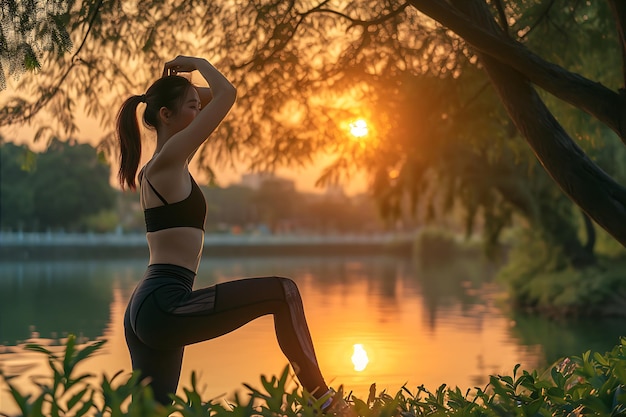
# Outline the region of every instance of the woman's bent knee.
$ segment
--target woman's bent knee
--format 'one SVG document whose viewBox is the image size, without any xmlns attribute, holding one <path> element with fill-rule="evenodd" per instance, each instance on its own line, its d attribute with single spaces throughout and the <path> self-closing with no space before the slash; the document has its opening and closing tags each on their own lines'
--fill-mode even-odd
<svg viewBox="0 0 626 417">
<path fill-rule="evenodd" d="M 285 288 L 286 288 L 298 290 L 298 287 L 296 283 L 290 278 L 277 276 L 278 277 L 274 277 L 279 280 L 284 289 Z"/>
<path fill-rule="evenodd" d="M 276 277 L 280 282 L 282 286 L 285 295 L 285 299 L 289 302 L 290 300 L 297 299 L 301 298 L 299 290 L 297 285 L 292 279 L 284 277 Z"/>
</svg>

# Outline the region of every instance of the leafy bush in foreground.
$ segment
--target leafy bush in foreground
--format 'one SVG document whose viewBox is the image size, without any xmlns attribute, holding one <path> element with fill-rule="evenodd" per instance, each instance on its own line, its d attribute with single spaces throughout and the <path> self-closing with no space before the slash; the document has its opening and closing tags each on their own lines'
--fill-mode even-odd
<svg viewBox="0 0 626 417">
<path fill-rule="evenodd" d="M 366 401 L 349 395 L 346 399 L 355 415 L 367 417 L 390 416 L 406 417 L 431 416 L 626 416 L 626 337 L 612 351 L 604 354 L 587 352 L 578 357 L 564 358 L 543 373 L 522 371 L 516 366 L 512 375 L 493 375 L 485 388 L 476 388 L 463 393 L 457 388 L 452 389 L 442 385 L 434 393 L 421 386 L 414 393 L 404 386 L 394 397 L 384 392 L 376 394 L 374 384 Z M 77 364 L 86 359 L 101 347 L 104 341 L 96 342 L 81 349 L 77 348 L 74 337 L 69 337 L 64 353 L 58 356 L 41 345 L 27 345 L 26 349 L 47 355 L 52 375 L 44 381 L 37 380 L 38 394 L 24 395 L 0 369 L 0 375 L 7 385 L 22 416 L 130 416 L 153 417 L 167 416 L 173 413 L 184 417 L 201 416 L 320 416 L 320 401 L 313 401 L 310 395 L 298 389 L 287 390 L 289 375 L 287 366 L 280 377 L 261 378 L 262 390 L 246 385 L 249 394 L 244 398 L 237 394 L 226 405 L 213 400 L 203 401 L 196 388 L 195 375 L 192 375 L 191 388 L 184 390 L 184 397 L 172 396 L 173 405 L 164 407 L 156 403 L 148 386 L 140 382 L 139 375 L 134 373 L 124 380 L 119 372 L 110 379 L 103 375 L 99 384 L 92 383 L 94 376 L 86 373 L 75 375 Z"/>
</svg>

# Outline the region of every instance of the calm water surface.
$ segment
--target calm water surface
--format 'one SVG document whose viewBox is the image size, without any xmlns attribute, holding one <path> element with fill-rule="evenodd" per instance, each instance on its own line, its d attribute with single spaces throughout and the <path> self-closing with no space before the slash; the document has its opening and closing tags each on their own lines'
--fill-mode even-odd
<svg viewBox="0 0 626 417">
<path fill-rule="evenodd" d="M 341 385 L 361 398 L 366 397 L 370 383 L 393 394 L 405 384 L 412 391 L 421 384 L 432 390 L 444 383 L 464 389 L 487 384 L 489 374 L 510 373 L 518 362 L 525 369 L 542 367 L 565 355 L 577 355 L 589 349 L 604 352 L 616 344 L 626 325 L 624 320 L 556 323 L 508 313 L 500 287 L 492 281 L 495 268 L 475 260 L 461 259 L 438 267 L 422 268 L 410 259 L 379 256 L 357 258 L 315 257 L 204 259 L 196 281 L 196 288 L 236 278 L 270 275 L 289 276 L 299 284 L 321 368 L 331 385 Z M 8 262 L 0 263 L 0 365 L 7 374 L 16 375 L 16 383 L 26 391 L 32 388 L 30 377 L 47 373 L 44 357 L 21 350 L 22 343 L 33 341 L 55 345 L 69 333 L 78 334 L 84 341 L 107 338 L 105 348 L 84 365 L 90 372 L 112 375 L 120 370 L 130 372 L 130 362 L 123 336 L 122 316 L 128 299 L 145 268 L 145 260 L 106 261 Z M 180 387 L 188 386 L 192 370 L 197 372 L 204 398 L 228 397 L 245 383 L 260 387 L 259 375 L 278 375 L 287 363 L 274 337 L 272 319 L 267 315 L 224 337 L 187 347 Z M 356 371 L 352 359 L 355 344 L 361 344 L 369 360 L 363 371 Z M 12 406 L 3 388 L 0 397 L 0 411 L 10 411 Z"/>
</svg>

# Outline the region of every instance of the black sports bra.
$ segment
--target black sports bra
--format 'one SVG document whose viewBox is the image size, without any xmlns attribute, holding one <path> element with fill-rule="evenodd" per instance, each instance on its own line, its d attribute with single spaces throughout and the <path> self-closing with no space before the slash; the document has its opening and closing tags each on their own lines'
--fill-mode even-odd
<svg viewBox="0 0 626 417">
<path fill-rule="evenodd" d="M 165 205 L 144 209 L 144 214 L 147 232 L 153 232 L 165 229 L 180 227 L 191 227 L 200 229 L 204 231 L 204 226 L 207 208 L 205 199 L 201 190 L 191 175 L 190 176 L 192 188 L 191 192 L 187 198 L 178 202 L 170 204 L 160 195 L 147 178 L 146 181 L 156 195 Z"/>
</svg>

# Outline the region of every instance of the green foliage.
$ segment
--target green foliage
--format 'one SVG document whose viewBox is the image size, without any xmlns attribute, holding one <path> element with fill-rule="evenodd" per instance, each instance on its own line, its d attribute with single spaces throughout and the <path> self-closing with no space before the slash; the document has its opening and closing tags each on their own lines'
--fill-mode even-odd
<svg viewBox="0 0 626 417">
<path fill-rule="evenodd" d="M 366 401 L 350 395 L 346 398 L 350 409 L 342 415 L 373 417 L 474 416 L 478 417 L 497 416 L 574 416 L 579 415 L 626 416 L 626 338 L 606 354 L 588 351 L 579 356 L 561 359 L 543 372 L 522 370 L 517 365 L 511 375 L 492 375 L 487 386 L 463 392 L 458 388 L 452 388 L 442 385 L 433 392 L 420 385 L 414 393 L 405 386 L 392 397 L 384 391 L 377 394 L 375 384 L 370 388 L 370 394 Z M 199 395 L 193 373 L 190 388 L 185 388 L 183 396 L 172 395 L 172 405 L 163 407 L 155 402 L 149 386 L 141 382 L 138 374 L 134 373 L 122 382 L 120 372 L 109 379 L 104 375 L 99 384 L 93 383 L 94 375 L 75 373 L 76 366 L 102 347 L 103 340 L 78 349 L 74 337 L 69 337 L 63 355 L 56 355 L 40 345 L 28 345 L 26 349 L 40 352 L 48 356 L 52 377 L 47 381 L 38 382 L 39 392 L 33 395 L 24 395 L 1 370 L 0 375 L 9 388 L 11 396 L 23 417 L 48 416 L 57 417 L 90 415 L 104 417 L 138 416 L 147 417 L 164 417 L 174 413 L 183 417 L 202 416 L 226 417 L 263 416 L 313 417 L 322 415 L 319 408 L 324 399 L 314 400 L 309 394 L 298 389 L 288 390 L 289 371 L 287 366 L 279 377 L 261 378 L 262 389 L 247 385 L 247 400 L 238 394 L 225 405 L 213 400 L 205 401 Z"/>
<path fill-rule="evenodd" d="M 91 231 L 97 233 L 102 233 L 109 232 L 115 229 L 119 221 L 119 217 L 117 213 L 113 210 L 103 210 L 94 214 L 85 216 L 82 222 L 86 230 Z"/>
<path fill-rule="evenodd" d="M 92 225 L 102 226 L 104 220 L 93 217 L 102 211 L 113 207 L 115 200 L 115 193 L 109 182 L 109 168 L 98 156 L 96 149 L 87 144 L 78 144 L 72 141 L 64 142 L 54 139 L 45 152 L 38 154 L 33 153 L 25 146 L 19 146 L 9 143 L 0 143 L 1 170 L 0 183 L 2 194 L 1 204 L 2 214 L 0 227 L 4 229 L 40 230 L 50 228 L 80 229 Z"/>
<path fill-rule="evenodd" d="M 5 72 L 12 76 L 19 75 L 25 71 L 34 71 L 41 68 L 41 61 L 47 53 L 55 53 L 60 56 L 69 51 L 72 45 L 66 24 L 69 11 L 73 5 L 74 1 L 17 0 L 3 0 L 0 9 L 0 91 L 6 87 Z"/>
<path fill-rule="evenodd" d="M 31 219 L 34 211 L 34 192 L 33 188 L 29 186 L 30 178 L 35 167 L 36 156 L 26 146 L 19 146 L 9 143 L 0 143 L 0 228 L 12 227 L 17 228 L 24 225 Z"/>
<path fill-rule="evenodd" d="M 80 350 L 76 348 L 76 340 L 75 336 L 70 336 L 65 346 L 65 353 L 60 357 L 43 346 L 36 344 L 27 344 L 25 349 L 45 354 L 48 358 L 48 363 L 52 372 L 52 379 L 35 381 L 39 388 L 39 393 L 34 396 L 30 394 L 23 395 L 16 386 L 12 384 L 11 379 L 2 373 L 2 377 L 7 384 L 14 400 L 23 416 L 42 416 L 47 415 L 53 417 L 69 415 L 81 416 L 86 415 L 94 405 L 94 389 L 85 381 L 93 375 L 85 373 L 75 375 L 76 365 L 86 359 L 102 346 L 104 341 L 94 343 Z"/>
<path fill-rule="evenodd" d="M 597 48 L 598 45 L 616 45 L 618 42 L 610 9 L 609 2 L 574 2 L 567 0 L 555 0 L 550 2 L 526 1 L 507 2 L 512 9 L 512 15 L 517 16 L 511 30 L 515 32 L 521 31 L 524 43 L 543 57 L 557 64 L 616 89 L 623 84 L 619 70 L 621 63 L 619 55 L 608 53 L 607 47 Z"/>
<path fill-rule="evenodd" d="M 524 234 L 518 237 L 520 243 L 511 250 L 508 263 L 499 271 L 499 279 L 509 287 L 509 295 L 514 305 L 524 310 L 540 312 L 545 315 L 554 317 L 573 316 L 614 315 L 621 313 L 626 295 L 626 258 L 622 256 L 616 257 L 598 256 L 597 263 L 583 268 L 577 268 L 571 265 L 560 249 L 541 239 L 537 239 Z"/>
</svg>

